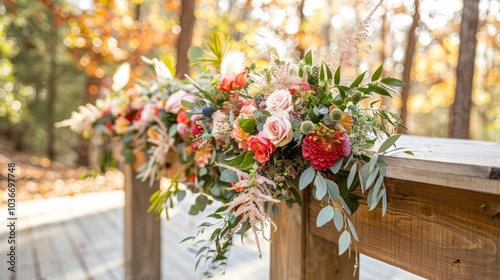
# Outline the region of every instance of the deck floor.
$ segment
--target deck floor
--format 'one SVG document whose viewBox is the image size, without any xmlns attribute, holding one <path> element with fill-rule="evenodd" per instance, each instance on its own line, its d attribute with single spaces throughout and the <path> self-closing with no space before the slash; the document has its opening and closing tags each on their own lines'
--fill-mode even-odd
<svg viewBox="0 0 500 280">
<path fill-rule="evenodd" d="M 121 190 L 80 195 L 73 197 L 63 197 L 22 202 L 17 205 L 16 238 L 16 275 L 8 271 L 7 256 L 8 250 L 7 207 L 0 207 L 0 217 L 3 217 L 4 225 L 0 227 L 0 279 L 29 280 L 33 279 L 90 280 L 124 279 L 123 216 L 124 195 Z M 201 279 L 200 275 L 194 271 L 195 257 L 188 250 L 189 245 L 178 242 L 194 232 L 204 216 L 191 216 L 187 214 L 190 206 L 188 197 L 187 201 L 178 205 L 177 211 L 171 213 L 171 221 L 162 220 L 162 279 Z M 219 279 L 252 279 L 265 280 L 269 278 L 269 244 L 263 244 L 263 258 L 259 260 L 255 242 L 249 237 L 245 241 L 246 246 L 242 246 L 238 240 L 231 253 L 226 275 Z M 375 279 L 422 279 L 404 271 L 362 255 L 360 259 L 360 279 L 370 280 Z"/>
</svg>

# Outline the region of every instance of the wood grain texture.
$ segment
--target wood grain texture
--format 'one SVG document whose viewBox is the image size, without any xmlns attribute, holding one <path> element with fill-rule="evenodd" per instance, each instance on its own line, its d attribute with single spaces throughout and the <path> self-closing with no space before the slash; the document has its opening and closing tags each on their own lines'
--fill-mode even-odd
<svg viewBox="0 0 500 280">
<path fill-rule="evenodd" d="M 305 218 L 305 214 L 302 208 L 298 204 L 294 205 L 290 210 L 285 203 L 278 204 L 279 214 L 274 217 L 274 221 L 279 229 L 275 232 L 271 229 L 270 270 L 270 280 L 283 280 L 287 279 L 294 280 L 303 280 L 305 271 L 304 262 L 306 252 L 305 251 L 306 225 Z"/>
<path fill-rule="evenodd" d="M 403 135 L 396 143 L 398 147 L 405 147 L 414 153 L 414 156 L 407 155 L 402 153 L 382 157 L 388 166 L 394 166 L 416 170 L 430 171 L 479 178 L 500 180 L 500 144 L 493 142 L 453 139 L 429 137 L 411 136 Z"/>
<path fill-rule="evenodd" d="M 381 217 L 381 211 L 378 207 L 370 213 L 364 200 L 357 211 L 353 216 L 352 220 L 357 230 L 360 240 L 357 244 L 358 252 L 378 259 L 429 279 L 500 279 L 500 217 L 492 218 L 500 209 L 500 196 L 440 186 L 386 178 L 386 184 L 389 195 L 388 211 L 385 217 Z M 339 235 L 332 223 L 316 229 L 314 218 L 322 208 L 318 201 L 311 200 L 309 222 L 312 234 L 333 241 L 338 240 Z"/>
<path fill-rule="evenodd" d="M 311 235 L 307 221 L 308 217 L 307 194 L 303 192 L 304 208 L 296 204 L 290 210 L 285 203 L 279 204 L 279 215 L 273 219 L 278 227 L 276 232 L 271 233 L 270 280 L 305 280 L 312 279 L 316 280 L 337 279 L 358 279 L 353 272 L 355 261 L 354 255 L 350 259 L 347 255 L 338 256 L 337 245 L 327 240 Z"/>
<path fill-rule="evenodd" d="M 141 182 L 135 179 L 131 167 L 127 165 L 124 167 L 125 183 L 125 210 L 124 214 L 125 222 L 125 279 L 157 280 L 161 278 L 161 238 L 161 226 L 160 222 L 156 220 L 154 213 L 147 213 L 147 210 L 150 205 L 149 198 L 160 187 L 156 182 L 153 187 L 149 186 L 148 182 Z"/>
</svg>

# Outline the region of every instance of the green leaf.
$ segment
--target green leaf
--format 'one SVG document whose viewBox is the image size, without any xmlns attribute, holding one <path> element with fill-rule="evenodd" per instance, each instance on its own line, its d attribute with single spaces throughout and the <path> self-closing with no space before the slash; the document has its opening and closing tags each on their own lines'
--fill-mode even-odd
<svg viewBox="0 0 500 280">
<path fill-rule="evenodd" d="M 376 93 L 380 95 L 391 97 L 393 97 L 392 96 L 389 91 L 385 88 L 380 86 L 374 85 L 369 85 L 368 90 Z"/>
<path fill-rule="evenodd" d="M 386 213 L 387 207 L 387 193 L 384 188 L 384 192 L 382 196 L 382 217 L 384 217 Z"/>
<path fill-rule="evenodd" d="M 304 189 L 311 183 L 315 176 L 316 172 L 313 168 L 312 166 L 310 167 L 304 171 L 300 177 L 299 184 L 299 190 L 303 190 Z"/>
<path fill-rule="evenodd" d="M 183 239 L 183 240 L 178 243 L 182 243 L 190 240 L 193 240 L 197 237 L 193 236 L 190 236 Z"/>
<path fill-rule="evenodd" d="M 209 202 L 209 200 L 207 196 L 203 194 L 200 194 L 195 200 L 195 204 L 197 208 L 201 211 L 204 211 L 206 207 Z"/>
<path fill-rule="evenodd" d="M 357 170 L 357 164 L 353 164 L 349 173 L 348 178 L 347 184 L 348 188 L 351 186 L 354 180 Z"/>
<path fill-rule="evenodd" d="M 233 182 L 237 182 L 239 180 L 237 175 L 236 172 L 233 171 L 228 169 L 226 169 L 221 173 L 220 178 L 221 181 L 229 183 Z"/>
<path fill-rule="evenodd" d="M 350 229 L 352 235 L 356 241 L 359 241 L 359 239 L 355 228 L 351 221 L 348 219 L 347 218 L 348 225 Z"/>
<path fill-rule="evenodd" d="M 366 186 L 366 182 L 368 179 L 369 174 L 370 176 L 370 172 L 369 168 L 370 166 L 367 162 L 359 171 L 359 182 L 361 185 L 361 190 L 364 194 L 367 189 Z"/>
<path fill-rule="evenodd" d="M 326 195 L 327 189 L 327 183 L 324 177 L 320 174 L 318 174 L 315 179 L 314 182 L 315 187 L 316 185 L 316 190 L 315 195 L 316 193 L 316 198 L 320 200 L 321 199 Z"/>
<path fill-rule="evenodd" d="M 368 190 L 372 185 L 376 178 L 378 174 L 378 165 L 376 169 L 371 172 L 370 173 L 367 179 L 365 187 L 365 190 Z"/>
<path fill-rule="evenodd" d="M 333 199 L 337 199 L 340 197 L 340 193 L 338 185 L 334 182 L 330 180 L 326 180 L 326 183 L 327 189 L 329 193 L 331 198 Z"/>
<path fill-rule="evenodd" d="M 245 242 L 243 242 L 245 234 L 251 227 L 250 222 L 246 221 L 248 222 L 244 222 L 241 226 L 240 232 L 239 232 L 241 236 L 241 242 L 242 244 Z"/>
<path fill-rule="evenodd" d="M 373 169 L 375 166 L 377 162 L 378 158 L 378 154 L 374 153 L 376 154 L 373 154 L 370 160 L 369 169 L 370 172 L 374 170 Z"/>
<path fill-rule="evenodd" d="M 408 87 L 408 84 L 398 79 L 393 78 L 389 77 L 385 78 L 383 78 L 380 82 L 387 85 L 399 87 Z"/>
<path fill-rule="evenodd" d="M 365 75 L 367 71 L 364 72 L 357 77 L 350 86 L 351 89 L 353 89 L 359 86 L 360 83 L 362 82 Z"/>
<path fill-rule="evenodd" d="M 255 123 L 253 119 L 247 118 L 249 119 L 243 118 L 239 118 L 238 121 L 238 123 L 243 130 L 244 131 L 247 133 L 251 133 L 255 128 Z"/>
<path fill-rule="evenodd" d="M 181 102 L 181 104 L 184 108 L 189 109 L 193 106 L 193 102 L 192 104 L 190 101 L 182 99 Z"/>
<path fill-rule="evenodd" d="M 342 165 L 344 157 L 343 159 L 343 157 L 339 159 L 338 159 L 332 167 L 330 167 L 331 172 L 334 174 L 336 174 L 340 169 Z"/>
<path fill-rule="evenodd" d="M 382 153 L 389 149 L 399 138 L 402 135 L 394 134 L 396 135 L 392 135 L 385 140 L 380 147 L 378 151 L 378 153 Z"/>
<path fill-rule="evenodd" d="M 304 58 L 305 63 L 310 66 L 312 65 L 312 50 L 311 50 L 307 52 Z"/>
<path fill-rule="evenodd" d="M 341 255 L 349 248 L 351 241 L 351 237 L 348 231 L 345 231 L 340 235 L 338 244 L 339 246 L 339 255 Z"/>
<path fill-rule="evenodd" d="M 253 167 L 256 162 L 257 161 L 253 158 L 253 154 L 252 152 L 248 152 L 244 154 L 246 155 L 245 156 L 243 162 L 239 165 L 239 169 L 245 171 L 249 170 L 249 169 L 253 168 Z"/>
<path fill-rule="evenodd" d="M 373 74 L 371 80 L 371 81 L 375 81 L 379 79 L 382 73 L 383 69 L 383 63 L 382 63 Z"/>
<path fill-rule="evenodd" d="M 136 159 L 132 149 L 127 148 L 123 148 L 121 152 L 121 154 L 125 159 L 125 163 L 129 164 L 133 164 L 134 163 Z"/>
<path fill-rule="evenodd" d="M 316 220 L 316 225 L 317 227 L 321 227 L 334 218 L 334 211 L 332 207 L 328 205 L 329 206 L 324 207 L 319 213 Z"/>
<path fill-rule="evenodd" d="M 328 65 L 324 62 L 322 63 L 324 64 L 327 75 L 327 79 L 330 80 L 332 79 L 332 73 Z"/>
<path fill-rule="evenodd" d="M 179 190 L 177 194 L 177 198 L 179 202 L 183 200 L 186 196 L 186 191 L 184 190 Z"/>
<path fill-rule="evenodd" d="M 337 209 L 335 209 L 335 212 L 333 218 L 334 226 L 335 224 L 336 229 L 340 232 L 344 225 L 344 217 L 341 211 Z"/>
<path fill-rule="evenodd" d="M 411 151 L 404 151 L 404 153 L 409 155 L 414 156 L 414 153 Z"/>
<path fill-rule="evenodd" d="M 334 77 L 334 84 L 336 85 L 340 84 L 340 71 L 341 67 L 339 66 L 336 71 Z"/>
<path fill-rule="evenodd" d="M 311 103 L 313 106 L 317 106 L 319 101 L 317 97 L 311 94 L 310 96 L 309 94 L 309 98 L 311 102 Z"/>
</svg>

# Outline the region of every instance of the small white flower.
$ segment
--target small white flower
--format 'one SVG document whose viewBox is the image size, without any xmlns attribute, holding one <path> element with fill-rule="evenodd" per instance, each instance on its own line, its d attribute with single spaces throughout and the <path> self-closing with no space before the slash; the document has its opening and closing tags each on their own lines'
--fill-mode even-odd
<svg viewBox="0 0 500 280">
<path fill-rule="evenodd" d="M 246 58 L 245 54 L 243 52 L 231 51 L 226 54 L 223 58 L 221 64 L 221 74 L 222 78 L 224 78 L 231 74 L 239 74 L 245 71 L 245 67 L 247 59 Z"/>
<path fill-rule="evenodd" d="M 273 31 L 265 27 L 260 26 L 257 30 L 257 33 L 255 37 L 256 42 L 258 50 L 263 53 L 269 54 L 271 60 L 278 59 L 284 62 L 287 52 L 287 48 L 284 40 L 280 37 Z"/>
</svg>

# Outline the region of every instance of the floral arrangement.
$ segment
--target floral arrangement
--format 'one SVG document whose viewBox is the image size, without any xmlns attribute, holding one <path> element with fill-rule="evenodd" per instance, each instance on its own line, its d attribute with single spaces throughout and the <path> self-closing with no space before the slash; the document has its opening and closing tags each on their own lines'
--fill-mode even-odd
<svg viewBox="0 0 500 280">
<path fill-rule="evenodd" d="M 276 204 L 285 202 L 289 207 L 296 203 L 301 204 L 300 191 L 309 187 L 316 198 L 324 205 L 315 222 L 318 227 L 332 221 L 341 234 L 338 244 L 340 255 L 354 245 L 359 236 L 349 218 L 356 210 L 361 197 L 353 193 L 359 186 L 366 197 L 370 211 L 381 203 L 384 216 L 387 204 L 387 195 L 383 180 L 386 172 L 385 163 L 379 158 L 392 147 L 400 135 L 391 134 L 402 125 L 398 116 L 378 105 L 377 95 L 390 97 L 397 92 L 393 87 L 407 86 L 403 81 L 389 77 L 381 78 L 382 65 L 370 75 L 365 72 L 350 80 L 342 78 L 358 51 L 357 45 L 366 35 L 366 25 L 373 11 L 335 51 L 322 55 L 310 51 L 300 60 L 289 59 L 284 41 L 272 31 L 261 27 L 257 31 L 255 52 L 257 56 L 251 59 L 246 55 L 251 52 L 219 34 L 210 35 L 206 50 L 195 46 L 191 51 L 192 63 L 202 71 L 196 79 L 189 77 L 183 82 L 173 79 L 166 68 L 157 60 L 144 60 L 154 68 L 157 77 L 149 82 L 139 82 L 129 90 L 120 89 L 96 107 L 88 105 L 62 124 L 72 126 L 81 132 L 89 128 L 120 138 L 122 145 L 121 153 L 128 163 L 134 164 L 139 178 L 154 180 L 164 176 L 168 170 L 177 172 L 169 175 L 169 184 L 152 195 L 150 210 L 160 214 L 174 205 L 175 199 L 182 200 L 188 190 L 198 194 L 195 203 L 190 210 L 191 215 L 200 213 L 214 200 L 222 201 L 223 205 L 208 216 L 208 220 L 201 225 L 198 234 L 185 238 L 197 244 L 198 265 L 203 259 L 209 271 L 225 264 L 235 233 L 243 235 L 250 230 L 255 237 L 258 247 L 260 238 L 268 240 L 264 230 L 269 226 L 276 230 L 271 213 L 278 211 Z M 382 142 L 378 149 L 373 149 L 377 141 Z M 268 63 L 261 63 L 263 57 L 267 58 Z"/>
</svg>

